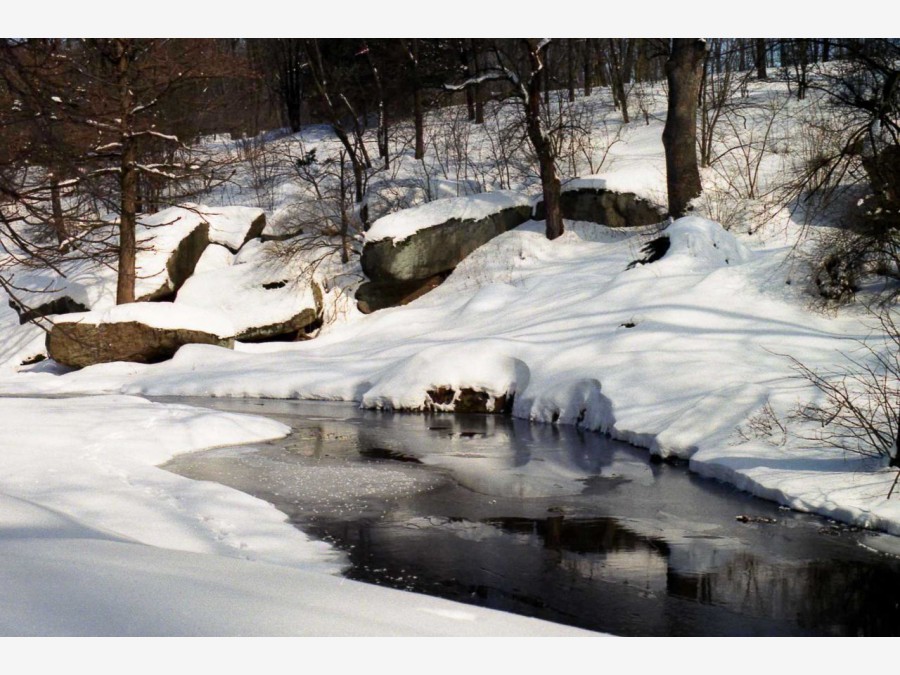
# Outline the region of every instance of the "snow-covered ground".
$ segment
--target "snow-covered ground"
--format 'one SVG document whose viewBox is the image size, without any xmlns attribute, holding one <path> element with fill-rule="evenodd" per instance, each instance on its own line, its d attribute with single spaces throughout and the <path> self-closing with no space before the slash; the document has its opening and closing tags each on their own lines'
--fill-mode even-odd
<svg viewBox="0 0 900 675">
<path fill-rule="evenodd" d="M 283 514 L 264 502 L 217 484 L 188 480 L 156 467 L 176 454 L 217 445 L 258 442 L 283 436 L 290 429 L 270 419 L 157 403 L 126 395 L 68 399 L 0 399 L 0 448 L 0 596 L 0 634 L 6 636 L 49 635 L 194 635 L 328 636 L 393 635 L 574 635 L 585 632 L 516 616 L 345 580 L 336 575 L 346 562 L 328 544 L 312 541 L 285 521 Z"/>
<path fill-rule="evenodd" d="M 426 391 L 443 386 L 516 394 L 513 415 L 543 423 L 578 424 L 648 448 L 652 453 L 690 458 L 690 469 L 790 506 L 900 535 L 900 501 L 885 499 L 895 473 L 791 436 L 781 446 L 735 433 L 768 402 L 779 415 L 817 394 L 795 374 L 789 355 L 814 368 L 832 368 L 872 332 L 866 315 L 852 306 L 830 316 L 810 310 L 806 271 L 790 258 L 799 229 L 785 216 L 764 226 L 730 210 L 730 230 L 698 216 L 678 221 L 667 230 L 672 246 L 660 261 L 628 268 L 657 230 L 614 230 L 590 223 L 566 222 L 566 235 L 548 242 L 541 222 L 530 222 L 495 239 L 464 260 L 443 285 L 409 305 L 362 316 L 353 309 L 333 312 L 319 337 L 302 343 L 238 344 L 235 350 L 188 344 L 169 362 L 152 365 L 112 363 L 67 373 L 49 363 L 18 367 L 38 346 L 41 333 L 31 326 L 20 328 L 11 309 L 0 313 L 0 392 L 8 396 L 115 394 L 105 399 L 0 399 L 7 451 L 0 456 L 0 493 L 5 505 L 0 546 L 10 549 L 10 576 L 43 564 L 41 576 L 59 585 L 59 593 L 39 593 L 31 624 L 13 622 L 18 610 L 0 612 L 12 632 L 76 632 L 78 608 L 109 596 L 81 594 L 77 585 L 95 574 L 147 610 L 126 623 L 119 614 L 98 612 L 83 632 L 286 633 L 374 633 L 523 634 L 547 628 L 521 620 L 378 589 L 344 591 L 356 585 L 308 569 L 335 572 L 341 561 L 284 524 L 272 508 L 222 487 L 194 484 L 152 468 L 174 454 L 214 445 L 272 438 L 286 431 L 275 423 L 146 402 L 140 394 L 340 399 L 377 407 L 422 407 Z M 472 161 L 436 160 L 448 147 L 450 110 L 432 118 L 429 158 L 424 162 L 401 161 L 395 180 L 414 201 L 435 194 L 434 185 L 456 185 L 460 194 L 508 188 L 533 195 L 537 181 L 514 162 L 491 173 L 492 122 L 480 129 L 464 126 Z M 659 96 L 649 98 L 649 124 L 613 125 L 591 140 L 594 155 L 578 172 L 660 203 L 664 190 Z M 232 190 L 209 198 L 224 204 L 266 205 L 275 228 L 290 222 L 305 187 L 285 181 L 266 195 Z M 793 110 L 779 109 L 778 137 L 760 175 L 772 175 L 784 166 Z M 320 158 L 336 145 L 319 126 L 272 142 L 318 149 Z M 228 270 L 235 259 L 217 248 L 204 265 L 205 289 L 217 269 Z M 273 594 L 267 578 L 286 585 L 309 578 L 306 595 Z M 158 614 L 183 612 L 202 596 L 208 600 L 194 624 Z M 366 597 L 385 619 L 380 623 L 349 598 Z M 602 92 L 591 101 L 597 115 L 614 115 Z M 318 274 L 353 276 L 356 267 L 322 266 Z M 221 603 L 240 595 L 243 611 L 223 612 Z M 713 172 L 703 176 L 712 189 L 726 178 Z M 772 84 L 751 93 L 764 100 L 778 87 Z M 333 309 L 339 283 L 325 289 Z M 167 574 L 174 578 L 169 595 L 160 588 Z M 147 586 L 125 584 L 137 575 Z"/>
<path fill-rule="evenodd" d="M 672 244 L 663 260 L 627 269 L 648 236 L 611 230 L 599 225 L 569 222 L 565 236 L 551 242 L 544 237 L 542 223 L 531 222 L 490 242 L 464 261 L 442 286 L 408 306 L 386 310 L 332 329 L 328 334 L 308 342 L 241 345 L 235 350 L 188 344 L 170 361 L 158 365 L 106 364 L 62 375 L 41 367 L 0 380 L 0 392 L 8 394 L 83 394 L 105 392 L 151 395 L 227 396 L 358 400 L 368 407 L 422 408 L 428 390 L 444 386 L 477 388 L 494 395 L 515 391 L 514 415 L 539 422 L 576 423 L 649 448 L 652 453 L 690 458 L 692 469 L 793 507 L 900 534 L 900 502 L 885 499 L 894 475 L 830 448 L 817 448 L 792 437 L 784 446 L 741 439 L 735 431 L 768 402 L 784 414 L 799 401 L 815 398 L 815 391 L 797 378 L 787 355 L 795 355 L 811 367 L 828 367 L 869 330 L 864 314 L 850 310 L 831 317 L 809 311 L 803 284 L 790 283 L 784 260 L 789 245 L 780 234 L 738 238 L 711 221 L 694 217 L 675 222 L 668 231 Z"/>
</svg>

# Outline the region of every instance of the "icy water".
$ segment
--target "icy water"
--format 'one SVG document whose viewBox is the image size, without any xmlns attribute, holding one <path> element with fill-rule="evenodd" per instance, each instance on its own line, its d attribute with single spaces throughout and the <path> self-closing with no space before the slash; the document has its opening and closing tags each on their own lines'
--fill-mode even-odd
<svg viewBox="0 0 900 675">
<path fill-rule="evenodd" d="M 685 465 L 651 464 L 647 452 L 592 433 L 488 416 L 414 415 L 359 411 L 353 404 L 263 400 L 177 399 L 218 409 L 267 415 L 291 425 L 295 432 L 278 442 L 184 455 L 164 467 L 189 478 L 219 482 L 272 502 L 300 529 L 345 551 L 350 578 L 620 635 L 897 635 L 900 631 L 900 558 L 877 552 L 899 548 L 894 537 L 857 531 L 819 517 L 792 512 L 688 472 Z"/>
</svg>

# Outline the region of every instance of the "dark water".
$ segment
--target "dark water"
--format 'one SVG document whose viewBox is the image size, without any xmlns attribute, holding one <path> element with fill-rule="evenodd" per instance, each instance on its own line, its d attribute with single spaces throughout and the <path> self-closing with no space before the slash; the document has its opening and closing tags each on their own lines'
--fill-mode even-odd
<svg viewBox="0 0 900 675">
<path fill-rule="evenodd" d="M 893 537 L 854 530 L 815 516 L 792 512 L 689 473 L 684 465 L 650 464 L 646 452 L 593 433 L 486 416 L 400 415 L 357 410 L 354 405 L 304 402 L 179 399 L 220 409 L 265 414 L 290 424 L 295 432 L 282 441 L 237 449 L 220 449 L 180 457 L 165 467 L 190 478 L 221 482 L 274 503 L 298 527 L 346 552 L 349 578 L 405 589 L 619 635 L 897 635 L 900 631 L 900 559 L 874 551 L 900 548 Z"/>
</svg>

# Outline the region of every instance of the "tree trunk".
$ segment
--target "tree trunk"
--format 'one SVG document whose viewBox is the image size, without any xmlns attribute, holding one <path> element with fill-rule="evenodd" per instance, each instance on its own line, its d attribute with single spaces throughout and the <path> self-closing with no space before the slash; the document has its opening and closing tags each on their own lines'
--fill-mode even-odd
<svg viewBox="0 0 900 675">
<path fill-rule="evenodd" d="M 550 95 L 551 83 L 549 57 L 549 47 L 545 47 L 543 58 L 543 69 L 541 73 L 543 80 L 543 98 L 545 107 L 549 107 L 550 103 Z"/>
<path fill-rule="evenodd" d="M 766 43 L 764 38 L 758 38 L 755 40 L 756 54 L 756 60 L 757 78 L 761 80 L 767 80 L 766 57 Z"/>
<path fill-rule="evenodd" d="M 476 83 L 473 88 L 474 89 L 475 109 L 475 124 L 484 124 L 484 95 L 482 83 Z M 474 72 L 480 72 L 480 65 L 478 55 L 478 51 L 475 47 L 474 42 L 470 41 L 470 45 L 474 67 Z"/>
<path fill-rule="evenodd" d="M 116 304 L 133 303 L 135 299 L 136 255 L 136 214 L 138 183 L 138 176 L 136 164 L 137 155 L 132 125 L 133 94 L 129 75 L 130 61 L 128 49 L 124 41 L 119 41 L 118 48 L 117 77 L 120 112 L 119 124 L 122 147 L 120 170 L 120 202 L 117 287 Z"/>
<path fill-rule="evenodd" d="M 591 96 L 594 76 L 593 74 L 594 64 L 593 43 L 591 38 L 586 38 L 584 46 L 584 59 L 583 63 L 584 77 L 584 96 Z"/>
<path fill-rule="evenodd" d="M 543 127 L 540 108 L 541 104 L 541 71 L 547 68 L 546 61 L 542 61 L 542 53 L 546 57 L 546 46 L 539 51 L 534 43 L 529 42 L 529 56 L 532 74 L 529 80 L 527 97 L 525 103 L 525 117 L 527 134 L 538 159 L 546 216 L 546 237 L 552 240 L 563 234 L 564 229 L 560 201 L 561 186 L 557 174 L 552 145 Z"/>
<path fill-rule="evenodd" d="M 567 77 L 568 99 L 570 103 L 575 101 L 575 92 L 576 78 L 575 74 L 576 70 L 575 63 L 575 46 L 573 38 L 567 38 Z"/>
<path fill-rule="evenodd" d="M 133 142 L 125 141 L 123 148 L 120 182 L 121 196 L 119 220 L 119 245 L 117 290 L 116 303 L 120 304 L 135 302 L 136 256 L 136 213 L 137 171 L 135 167 L 135 151 Z"/>
<path fill-rule="evenodd" d="M 608 39 L 609 51 L 610 77 L 614 100 L 617 102 L 622 113 L 623 121 L 626 124 L 630 122 L 630 118 L 628 109 L 627 94 L 625 87 L 625 65 L 620 61 L 620 57 L 614 39 Z"/>
<path fill-rule="evenodd" d="M 465 80 L 467 80 L 475 73 L 473 62 L 470 58 L 470 50 L 466 48 L 466 42 L 462 40 L 458 44 L 458 54 L 463 74 Z M 474 88 L 472 84 L 466 84 L 465 91 L 468 119 L 472 123 L 475 119 L 475 101 Z"/>
<path fill-rule="evenodd" d="M 703 40 L 694 38 L 675 38 L 666 65 L 668 88 L 668 113 L 662 137 L 666 158 L 668 200 L 670 216 L 677 218 L 683 216 L 687 210 L 689 202 L 702 192 L 697 158 L 696 125 L 697 106 L 707 45 Z"/>
<path fill-rule="evenodd" d="M 424 116 L 422 102 L 421 87 L 419 79 L 418 58 L 418 39 L 412 39 L 411 46 L 409 52 L 411 63 L 413 79 L 413 95 L 415 134 L 415 145 L 414 158 L 418 160 L 424 158 L 425 151 L 424 134 Z"/>
<path fill-rule="evenodd" d="M 375 62 L 370 48 L 366 44 L 366 55 L 376 86 L 376 90 L 378 98 L 378 119 L 377 142 L 379 152 L 379 156 L 384 160 L 384 170 L 390 169 L 389 146 L 388 115 L 381 77 Z M 341 171 L 343 174 L 343 164 Z"/>
</svg>

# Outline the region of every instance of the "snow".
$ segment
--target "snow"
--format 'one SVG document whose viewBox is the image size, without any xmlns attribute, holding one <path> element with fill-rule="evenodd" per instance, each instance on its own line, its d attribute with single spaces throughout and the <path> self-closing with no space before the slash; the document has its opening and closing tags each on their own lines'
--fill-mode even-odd
<svg viewBox="0 0 900 675">
<path fill-rule="evenodd" d="M 235 256 L 229 249 L 224 246 L 216 244 L 210 244 L 204 251 L 197 263 L 192 276 L 196 276 L 206 272 L 220 270 L 233 264 Z"/>
<path fill-rule="evenodd" d="M 0 542 L 0 633 L 7 636 L 111 635 L 307 635 L 572 635 L 588 633 L 534 620 L 341 579 L 335 575 L 345 564 L 344 558 L 324 543 L 313 541 L 286 522 L 283 514 L 267 503 L 217 484 L 186 479 L 156 467 L 176 454 L 222 444 L 257 443 L 285 435 L 290 429 L 269 419 L 153 402 L 130 396 L 105 396 L 98 398 L 0 400 Z"/>
<path fill-rule="evenodd" d="M 64 258 L 58 267 L 64 276 L 60 276 L 52 270 L 21 267 L 14 272 L 12 280 L 16 287 L 16 298 L 30 307 L 36 307 L 65 296 L 90 309 L 101 309 L 115 305 L 117 276 L 114 266 L 101 264 L 86 258 L 84 252 L 76 250 Z M 152 215 L 141 218 L 136 229 L 137 242 L 135 296 L 139 298 L 158 291 L 170 284 L 167 267 L 168 260 L 180 242 L 205 220 L 195 209 L 172 207 Z M 94 235 L 94 240 L 83 245 L 88 253 L 108 250 L 111 243 L 117 241 L 118 235 L 114 225 L 101 227 Z"/>
<path fill-rule="evenodd" d="M 263 209 L 253 207 L 237 206 L 221 207 L 201 207 L 200 211 L 209 224 L 209 239 L 211 243 L 221 245 L 235 251 L 241 248 L 249 232 L 252 223 L 260 217 L 265 215 Z"/>
<path fill-rule="evenodd" d="M 109 392 L 151 395 L 199 395 L 356 400 L 373 407 L 422 409 L 428 389 L 472 387 L 494 395 L 515 391 L 514 416 L 545 423 L 575 423 L 645 447 L 657 455 L 692 458 L 691 468 L 788 505 L 900 534 L 900 501 L 885 499 L 892 473 L 882 470 L 859 473 L 859 465 L 835 450 L 815 448 L 794 438 L 772 470 L 770 450 L 740 443 L 734 431 L 769 400 L 781 400 L 780 411 L 815 393 L 798 381 L 785 354 L 800 354 L 811 367 L 828 366 L 851 339 L 869 334 L 864 315 L 851 310 L 832 316 L 809 312 L 801 284 L 785 284 L 790 270 L 782 263 L 790 248 L 777 233 L 765 238 L 731 234 L 712 221 L 692 216 L 669 225 L 670 250 L 660 261 L 627 269 L 628 263 L 640 257 L 640 246 L 659 233 L 653 228 L 626 232 L 588 223 L 566 222 L 566 234 L 551 243 L 543 234 L 543 223 L 530 222 L 493 240 L 464 260 L 444 284 L 408 306 L 386 310 L 333 327 L 328 333 L 305 343 L 271 344 L 235 352 L 210 346 L 187 345 L 169 363 L 120 369 L 87 368 L 73 374 L 23 373 L 0 381 L 0 391 L 11 394 Z"/>
<path fill-rule="evenodd" d="M 531 206 L 532 200 L 527 195 L 506 191 L 497 191 L 488 193 L 435 200 L 424 205 L 390 214 L 377 220 L 366 233 L 366 241 L 373 242 L 388 239 L 403 241 L 420 230 L 435 226 L 451 220 L 468 221 L 480 220 L 505 209 L 520 206 Z"/>
<path fill-rule="evenodd" d="M 622 171 L 608 174 L 590 175 L 582 176 L 566 181 L 562 188 L 563 192 L 586 190 L 608 191 L 620 193 L 631 193 L 644 200 L 664 206 L 664 199 L 661 203 L 657 180 L 648 180 L 648 176 L 653 176 L 653 172 L 626 172 Z"/>
<path fill-rule="evenodd" d="M 238 335 L 250 328 L 286 322 L 306 309 L 317 310 L 318 304 L 315 293 L 303 265 L 287 261 L 277 255 L 277 242 L 254 242 L 245 247 L 230 266 L 211 269 L 194 274 L 180 289 L 174 305 L 188 314 L 195 308 L 200 308 L 227 318 L 234 328 L 232 335 Z"/>
<path fill-rule="evenodd" d="M 725 154 L 715 169 L 705 169 L 697 216 L 677 220 L 662 233 L 655 228 L 616 230 L 589 223 L 566 222 L 566 234 L 551 243 L 534 221 L 496 238 L 470 255 L 440 287 L 406 306 L 363 315 L 338 303 L 360 278 L 357 263 L 317 267 L 329 320 L 319 337 L 306 342 L 239 345 L 235 351 L 189 344 L 161 365 L 105 364 L 71 372 L 43 363 L 12 372 L 42 347 L 43 335 L 35 326 L 20 327 L 13 311 L 0 310 L 0 393 L 13 396 L 116 394 L 102 399 L 0 399 L 7 451 L 0 458 L 2 575 L 24 585 L 22 592 L 3 586 L 15 610 L 0 609 L 0 621 L 46 631 L 146 632 L 221 633 L 410 634 L 530 633 L 535 623 L 355 584 L 307 570 L 335 570 L 341 563 L 332 550 L 313 546 L 262 503 L 217 486 L 186 482 L 152 467 L 177 452 L 283 433 L 275 427 L 146 402 L 135 395 L 199 395 L 352 400 L 376 408 L 422 408 L 429 389 L 473 387 L 494 395 L 515 392 L 514 416 L 547 424 L 574 424 L 634 443 L 657 455 L 689 458 L 691 470 L 800 510 L 900 535 L 900 499 L 885 499 L 895 472 L 791 436 L 781 444 L 742 438 L 736 431 L 768 403 L 781 416 L 817 393 L 793 371 L 789 355 L 814 368 L 834 368 L 851 346 L 873 334 L 865 313 L 855 305 L 829 314 L 811 311 L 807 268 L 792 258 L 801 228 L 783 213 L 764 226 L 751 216 L 772 206 L 747 196 L 741 156 Z M 459 124 L 466 110 L 449 107 L 428 114 L 429 154 L 419 163 L 401 149 L 392 167 L 396 195 L 380 190 L 377 208 L 392 211 L 353 241 L 401 240 L 450 219 L 478 219 L 507 207 L 531 204 L 539 189 L 537 175 L 517 158 L 498 171 L 497 132 L 516 117 L 507 109 L 490 109 L 484 125 Z M 595 188 L 634 193 L 656 204 L 665 204 L 665 165 L 660 137 L 666 102 L 659 92 L 636 90 L 645 119 L 626 124 L 615 121 L 607 91 L 579 101 L 595 120 L 588 161 L 580 161 L 563 189 Z M 300 278 L 323 249 L 308 248 L 282 269 L 265 263 L 277 246 L 250 242 L 235 257 L 222 246 L 211 245 L 174 305 L 194 315 L 192 304 L 226 314 L 237 330 L 305 292 L 302 285 L 259 291 L 259 284 Z M 314 198 L 309 186 L 287 180 L 268 193 L 248 193 L 254 177 L 245 168 L 202 209 L 222 242 L 233 245 L 253 207 L 232 219 L 223 208 L 255 200 L 272 214 L 266 232 L 290 233 L 295 203 L 307 208 Z M 527 481 L 498 473 L 515 459 L 479 448 L 480 455 L 427 460 L 450 467 L 466 486 L 526 497 L 560 494 L 579 485 L 566 465 L 531 466 Z M 113 272 L 75 260 L 64 263 L 65 279 L 20 267 L 14 281 L 31 289 L 37 305 L 62 294 L 101 310 L 114 302 Z M 746 124 L 764 126 L 770 109 L 777 116 L 771 147 L 761 156 L 758 194 L 766 191 L 799 153 L 791 153 L 808 102 L 765 108 Z M 141 290 L 160 273 L 172 242 L 198 222 L 196 209 L 167 210 L 141 227 L 156 249 L 139 253 Z M 339 143 L 320 125 L 270 141 L 273 151 L 317 149 L 320 161 L 337 155 Z M 661 261 L 629 268 L 647 242 L 664 233 L 671 246 Z M 782 83 L 751 83 L 747 102 L 774 101 L 785 94 Z M 885 535 L 873 535 L 873 548 L 895 552 L 898 546 Z M 59 603 L 38 587 L 44 580 L 63 589 Z M 89 622 L 77 618 L 83 606 L 101 607 Z M 90 570 L 106 575 L 108 584 L 98 591 Z M 132 613 L 114 614 L 116 594 Z M 465 155 L 453 157 L 452 144 L 465 145 Z M 79 596 L 79 583 L 93 590 Z"/>
<path fill-rule="evenodd" d="M 167 302 L 141 302 L 118 305 L 99 311 L 66 314 L 55 317 L 55 323 L 82 323 L 92 325 L 115 323 L 136 322 L 159 329 L 175 329 L 201 331 L 225 338 L 235 336 L 235 326 L 223 313 L 212 310 Z"/>
</svg>

